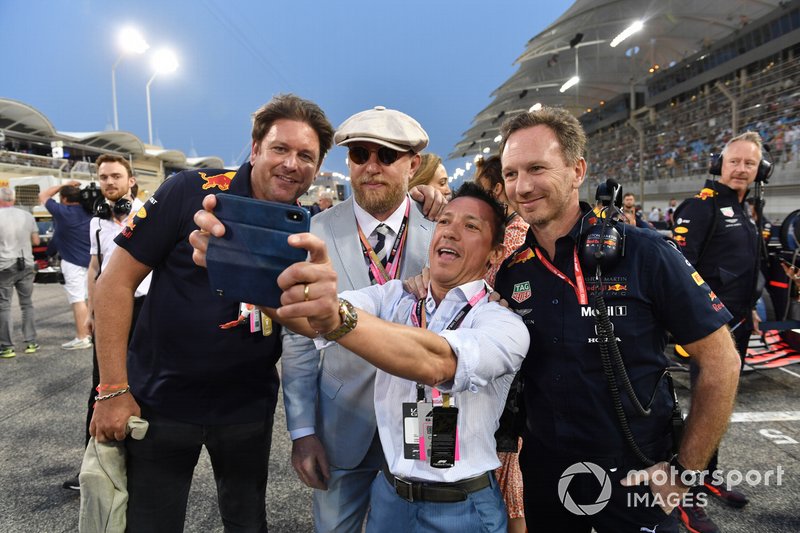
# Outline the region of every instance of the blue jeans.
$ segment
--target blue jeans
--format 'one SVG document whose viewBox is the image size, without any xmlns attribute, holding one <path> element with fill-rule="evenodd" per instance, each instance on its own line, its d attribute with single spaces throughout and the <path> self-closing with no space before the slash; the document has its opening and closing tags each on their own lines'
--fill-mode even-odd
<svg viewBox="0 0 800 533">
<path fill-rule="evenodd" d="M 506 509 L 496 481 L 492 475 L 490 486 L 469 494 L 464 502 L 445 503 L 420 501 L 409 502 L 399 496 L 381 472 L 373 482 L 370 497 L 370 509 L 366 529 L 367 533 L 396 533 L 449 532 L 468 533 L 507 532 L 507 518 Z"/>
<path fill-rule="evenodd" d="M 31 343 L 36 342 L 35 317 L 32 299 L 35 271 L 32 266 L 21 271 L 13 268 L 0 271 L 0 346 L 13 346 L 12 335 L 11 305 L 15 288 L 16 289 L 22 314 L 22 330 L 25 343 Z"/>
<path fill-rule="evenodd" d="M 127 439 L 127 469 L 129 498 L 127 512 L 127 532 L 183 532 L 188 497 L 194 471 L 203 445 L 210 457 L 217 486 L 219 508 L 225 532 L 266 532 L 266 490 L 273 421 L 272 413 L 262 422 L 229 425 L 207 426 L 179 422 L 159 415 L 142 405 L 142 417 L 150 423 L 144 440 Z"/>
</svg>

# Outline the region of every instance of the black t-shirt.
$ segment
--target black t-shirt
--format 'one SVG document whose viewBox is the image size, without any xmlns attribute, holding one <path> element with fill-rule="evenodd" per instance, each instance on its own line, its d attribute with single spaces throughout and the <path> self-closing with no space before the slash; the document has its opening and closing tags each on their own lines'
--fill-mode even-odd
<svg viewBox="0 0 800 533">
<path fill-rule="evenodd" d="M 128 354 L 128 376 L 132 392 L 138 401 L 171 418 L 190 423 L 216 425 L 263 421 L 274 412 L 279 382 L 275 365 L 281 353 L 280 329 L 276 323 L 270 336 L 250 332 L 247 324 L 226 330 L 220 329 L 219 325 L 237 319 L 240 304 L 212 294 L 206 270 L 193 264 L 188 236 L 197 227 L 193 221 L 193 214 L 202 207 L 202 199 L 209 193 L 225 192 L 250 197 L 250 164 L 246 163 L 236 172 L 212 169 L 181 172 L 167 179 L 114 241 L 137 260 L 154 269 L 151 287 L 138 320 Z"/>
<path fill-rule="evenodd" d="M 570 279 L 577 287 L 574 260 L 580 220 L 570 233 L 557 241 L 555 258 L 548 258 L 529 230 L 525 244 L 504 262 L 497 276 L 495 288 L 522 318 L 530 333 L 531 345 L 521 370 L 525 381 L 524 395 L 527 414 L 526 444 L 562 457 L 616 457 L 629 454 L 629 450 L 621 432 L 602 366 L 593 307 L 593 294 L 599 289 L 595 272 L 584 272 L 588 306 L 579 304 L 579 292 L 548 269 L 539 254 Z M 651 415 L 647 417 L 637 416 L 624 392 L 623 403 L 637 444 L 644 449 L 662 446 L 667 437 L 672 406 L 672 398 L 666 380 L 658 380 L 668 362 L 664 353 L 669 330 L 683 344 L 698 340 L 715 331 L 729 320 L 730 315 L 708 286 L 676 249 L 657 233 L 627 225 L 626 229 L 625 255 L 614 268 L 603 272 L 600 284 L 627 371 L 640 402 L 644 405 L 658 388 Z M 590 206 L 581 204 L 585 214 Z"/>
</svg>

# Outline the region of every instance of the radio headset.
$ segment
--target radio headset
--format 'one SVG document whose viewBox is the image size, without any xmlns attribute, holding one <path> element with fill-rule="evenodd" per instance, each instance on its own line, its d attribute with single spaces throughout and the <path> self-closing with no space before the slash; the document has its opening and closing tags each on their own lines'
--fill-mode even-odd
<svg viewBox="0 0 800 533">
<path fill-rule="evenodd" d="M 94 203 L 93 216 L 106 220 L 119 217 L 125 217 L 130 214 L 132 207 L 132 202 L 127 198 L 121 198 L 110 205 L 104 198 L 100 198 Z M 103 256 L 101 246 L 100 235 L 101 229 L 99 226 L 95 236 L 97 243 L 98 267 L 95 279 L 102 273 L 102 264 Z"/>
<path fill-rule="evenodd" d="M 94 181 L 79 191 L 79 201 L 82 206 L 91 216 L 95 216 L 102 219 L 109 219 L 113 216 L 118 217 L 127 216 L 132 211 L 132 202 L 127 198 L 121 198 L 112 204 L 109 204 L 103 196 L 101 190 Z"/>
<path fill-rule="evenodd" d="M 625 255 L 626 224 L 621 210 L 622 186 L 612 178 L 599 185 L 594 199 L 600 204 L 595 210 L 596 219 L 588 227 L 580 229 L 579 259 L 582 266 L 588 272 L 595 272 L 594 287 L 591 291 L 594 302 L 594 314 L 602 365 L 622 433 L 629 447 L 639 460 L 651 467 L 655 462 L 644 454 L 634 439 L 621 399 L 619 380 L 638 416 L 649 416 L 661 380 L 666 377 L 673 399 L 672 425 L 673 429 L 673 453 L 676 453 L 682 437 L 683 419 L 670 374 L 666 368 L 657 381 L 647 405 L 643 407 L 634 390 L 627 373 L 603 296 L 602 273 L 613 269 Z"/>
<path fill-rule="evenodd" d="M 767 183 L 774 170 L 774 166 L 769 158 L 762 157 L 759 166 L 755 180 L 755 182 Z M 709 169 L 709 174 L 716 176 L 721 176 L 721 173 L 723 161 L 723 155 L 721 154 L 711 154 L 711 161 Z M 763 151 L 767 154 L 769 154 L 769 149 L 767 145 L 763 145 Z"/>
<path fill-rule="evenodd" d="M 595 197 L 596 201 L 602 204 L 602 208 L 597 214 L 595 223 L 580 231 L 582 237 L 579 249 L 579 258 L 582 266 L 590 272 L 603 268 L 612 269 L 625 254 L 625 224 L 620 219 L 624 216 L 621 210 L 622 204 L 622 186 L 613 179 L 609 179 L 598 186 Z"/>
<path fill-rule="evenodd" d="M 94 216 L 103 219 L 109 219 L 113 216 L 118 217 L 127 216 L 132 211 L 132 202 L 126 198 L 121 198 L 112 204 L 105 201 L 99 202 L 95 205 Z"/>
</svg>

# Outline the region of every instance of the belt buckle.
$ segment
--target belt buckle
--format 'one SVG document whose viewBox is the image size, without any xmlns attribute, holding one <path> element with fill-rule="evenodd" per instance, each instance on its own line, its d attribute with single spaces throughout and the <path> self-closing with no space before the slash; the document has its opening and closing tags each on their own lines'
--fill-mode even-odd
<svg viewBox="0 0 800 533">
<path fill-rule="evenodd" d="M 398 495 L 402 498 L 409 502 L 414 502 L 413 493 L 413 483 L 395 476 L 395 488 Z"/>
</svg>

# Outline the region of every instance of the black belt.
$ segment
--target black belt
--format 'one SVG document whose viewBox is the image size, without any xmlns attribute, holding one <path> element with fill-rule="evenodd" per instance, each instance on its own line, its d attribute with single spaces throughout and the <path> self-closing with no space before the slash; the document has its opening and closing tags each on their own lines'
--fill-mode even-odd
<svg viewBox="0 0 800 533">
<path fill-rule="evenodd" d="M 409 502 L 419 501 L 440 502 L 454 502 L 465 501 L 469 493 L 475 492 L 490 486 L 491 471 L 472 478 L 460 481 L 447 483 L 415 482 L 396 477 L 389 471 L 388 466 L 383 464 L 383 475 L 394 488 L 399 496 Z"/>
</svg>

